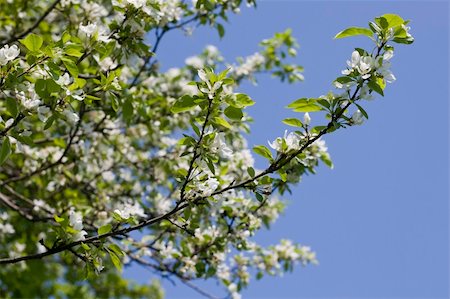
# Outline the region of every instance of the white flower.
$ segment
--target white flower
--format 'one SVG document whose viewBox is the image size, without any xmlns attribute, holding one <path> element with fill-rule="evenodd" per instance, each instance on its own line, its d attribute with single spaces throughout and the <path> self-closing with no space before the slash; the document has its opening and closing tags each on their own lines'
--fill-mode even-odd
<svg viewBox="0 0 450 299">
<path fill-rule="evenodd" d="M 46 121 L 48 117 L 46 116 L 47 114 L 50 110 L 51 109 L 45 106 L 39 106 L 37 109 L 38 114 L 38 118 L 43 122 L 47 122 Z"/>
<path fill-rule="evenodd" d="M 217 188 L 219 185 L 219 183 L 217 179 L 215 178 L 208 178 L 207 180 L 197 186 L 198 190 L 201 191 L 204 196 L 208 196 L 214 192 Z"/>
<path fill-rule="evenodd" d="M 394 75 L 390 70 L 391 65 L 389 61 L 388 61 L 392 56 L 394 54 L 387 54 L 389 52 L 393 52 L 391 51 L 387 51 L 383 56 L 383 60 L 379 60 L 381 61 L 377 63 L 377 73 L 379 73 L 382 77 L 383 75 L 384 80 L 389 83 L 393 83 L 396 79 Z M 385 56 L 386 54 L 386 59 L 385 60 Z"/>
<path fill-rule="evenodd" d="M 272 143 L 268 141 L 269 146 L 273 149 L 274 149 L 278 152 L 281 152 L 282 150 L 282 139 L 281 137 L 277 137 Z"/>
<path fill-rule="evenodd" d="M 121 218 L 126 219 L 130 218 L 132 216 L 146 217 L 147 215 L 145 214 L 143 209 L 141 205 L 137 202 L 133 203 L 135 204 L 127 203 L 126 203 L 119 205 L 119 208 L 114 210 L 114 212 L 120 216 Z"/>
<path fill-rule="evenodd" d="M 87 232 L 84 230 L 82 230 L 74 234 L 73 235 L 72 237 L 73 241 L 77 241 L 84 240 L 86 235 L 87 235 Z"/>
<path fill-rule="evenodd" d="M 370 88 L 366 85 L 365 85 L 361 87 L 360 94 L 360 98 L 363 99 L 367 100 L 369 101 L 374 99 L 374 97 L 370 92 Z"/>
<path fill-rule="evenodd" d="M 155 208 L 158 213 L 162 214 L 166 213 L 171 210 L 172 206 L 172 202 L 170 199 L 166 198 L 163 198 L 162 196 L 157 198 L 156 198 L 154 202 Z"/>
<path fill-rule="evenodd" d="M 359 125 L 361 125 L 364 121 L 363 115 L 362 114 L 360 110 L 358 109 L 352 116 L 352 120 L 354 124 Z"/>
<path fill-rule="evenodd" d="M 38 96 L 32 88 L 30 87 L 29 91 L 30 95 L 30 99 L 29 97 L 28 99 L 23 91 L 17 93 L 16 96 L 20 101 L 23 107 L 28 110 L 31 110 L 37 107 L 41 104 L 41 102 L 38 98 Z"/>
<path fill-rule="evenodd" d="M 17 45 L 12 45 L 14 46 L 9 47 L 9 45 L 6 45 L 0 49 L 0 65 L 5 65 L 10 61 L 14 59 L 19 55 L 20 51 L 20 50 Z"/>
<path fill-rule="evenodd" d="M 76 212 L 73 210 L 71 210 L 69 214 L 69 220 L 70 226 L 74 229 L 78 231 L 81 231 L 83 228 L 83 222 L 82 224 L 83 219 L 82 215 L 80 212 Z"/>
<path fill-rule="evenodd" d="M 117 63 L 110 57 L 106 57 L 101 60 L 100 59 L 98 56 L 99 55 L 94 56 L 94 57 L 102 70 L 106 72 L 107 71 L 111 69 L 113 69 L 117 67 Z"/>
<path fill-rule="evenodd" d="M 298 134 L 293 132 L 290 132 L 286 138 L 285 138 L 288 151 L 291 150 L 298 150 L 300 147 L 300 142 L 301 140 Z"/>
<path fill-rule="evenodd" d="M 6 224 L 0 223 L 0 232 L 3 234 L 14 234 L 15 232 L 14 228 L 11 224 L 7 223 Z"/>
<path fill-rule="evenodd" d="M 33 211 L 37 211 L 36 212 L 41 210 L 42 208 L 46 208 L 47 206 L 47 205 L 43 200 L 39 200 L 35 199 L 33 200 L 34 208 L 33 206 Z"/>
<path fill-rule="evenodd" d="M 63 114 L 69 122 L 73 124 L 77 123 L 80 119 L 77 113 L 73 112 L 69 110 L 64 110 Z"/>
<path fill-rule="evenodd" d="M 208 77 L 206 73 L 203 69 L 199 69 L 197 73 L 199 78 L 204 82 L 209 82 L 209 81 Z"/>
<path fill-rule="evenodd" d="M 217 47 L 213 45 L 207 45 L 205 49 L 206 49 L 206 50 L 209 54 L 214 56 L 219 54 L 219 51 Z"/>
<path fill-rule="evenodd" d="M 85 34 L 89 37 L 91 37 L 95 34 L 98 29 L 96 23 L 88 23 L 87 25 L 83 25 L 81 22 L 79 25 L 79 30 Z"/>
<path fill-rule="evenodd" d="M 8 119 L 5 123 L 5 127 L 7 128 L 11 126 L 14 122 L 14 118 L 12 118 Z"/>
<path fill-rule="evenodd" d="M 66 86 L 71 84 L 72 82 L 72 80 L 69 74 L 67 73 L 63 74 L 65 75 L 59 76 L 59 77 L 57 81 L 55 82 L 59 85 L 62 86 Z"/>
<path fill-rule="evenodd" d="M 347 75 L 351 73 L 353 69 L 357 70 L 359 74 L 361 74 L 363 79 L 367 79 L 371 76 L 370 72 L 371 72 L 375 64 L 375 61 L 373 57 L 369 56 L 361 56 L 358 51 L 352 51 L 351 60 L 347 61 L 347 65 L 352 69 L 350 70 L 346 70 L 342 71 L 342 74 Z"/>
<path fill-rule="evenodd" d="M 390 50 L 386 51 L 383 55 L 383 60 L 387 61 L 391 59 L 393 57 L 394 53 L 392 50 Z"/>
<path fill-rule="evenodd" d="M 360 56 L 359 52 L 355 50 L 354 52 L 353 50 L 351 57 L 351 61 L 347 61 L 347 65 L 351 68 L 356 68 L 359 64 L 361 56 Z"/>
<path fill-rule="evenodd" d="M 145 6 L 147 1 L 145 0 L 125 0 L 125 3 L 130 4 L 137 8 L 141 8 L 141 7 Z"/>
<path fill-rule="evenodd" d="M 308 112 L 307 111 L 304 115 L 303 119 L 303 123 L 306 125 L 309 125 L 311 121 L 311 118 Z"/>
<path fill-rule="evenodd" d="M 283 151 L 282 144 L 283 146 L 283 141 L 285 142 L 287 147 L 286 151 L 296 150 L 300 149 L 300 145 L 301 137 L 296 133 L 292 132 L 288 134 L 287 135 L 287 130 L 286 130 L 283 138 L 279 137 L 275 139 L 272 143 L 268 142 L 270 147 L 274 149 L 278 152 L 282 152 Z"/>
<path fill-rule="evenodd" d="M 212 100 L 215 95 L 216 91 L 221 87 L 222 83 L 222 81 L 218 81 L 211 85 L 211 81 L 210 83 L 207 73 L 204 70 L 200 69 L 202 70 L 198 70 L 198 75 L 201 80 L 207 84 L 207 88 L 202 87 L 201 89 L 200 87 L 200 91 L 206 94 L 208 94 L 208 98 Z"/>
<path fill-rule="evenodd" d="M 185 64 L 191 67 L 196 69 L 200 69 L 204 67 L 204 60 L 197 56 L 192 56 L 187 58 L 186 57 Z"/>
<path fill-rule="evenodd" d="M 91 38 L 97 34 L 97 40 L 101 41 L 106 43 L 109 42 L 109 37 L 107 33 L 107 29 L 103 26 L 99 26 L 95 23 L 89 23 L 86 25 L 81 24 L 80 22 L 79 27 L 80 32 L 87 36 Z"/>
<path fill-rule="evenodd" d="M 14 59 L 20 54 L 20 50 L 17 45 L 14 45 L 10 47 L 7 45 L 6 45 L 1 49 L 4 49 L 4 55 L 7 60 L 10 61 Z"/>
<path fill-rule="evenodd" d="M 358 72 L 361 74 L 363 79 L 366 79 L 370 77 L 371 75 L 370 73 L 374 65 L 374 59 L 370 56 L 365 56 L 361 58 L 359 64 L 357 68 Z"/>
<path fill-rule="evenodd" d="M 211 151 L 214 153 L 219 153 L 219 155 L 225 158 L 231 158 L 233 154 L 233 150 L 226 144 L 224 136 L 226 134 L 222 133 L 217 133 L 213 142 L 211 145 Z"/>
<path fill-rule="evenodd" d="M 257 70 L 260 66 L 264 64 L 266 60 L 264 56 L 261 54 L 257 52 L 250 56 L 246 57 L 245 62 L 238 66 L 234 66 L 233 68 L 233 72 L 238 76 L 245 76 L 249 75 Z"/>
</svg>

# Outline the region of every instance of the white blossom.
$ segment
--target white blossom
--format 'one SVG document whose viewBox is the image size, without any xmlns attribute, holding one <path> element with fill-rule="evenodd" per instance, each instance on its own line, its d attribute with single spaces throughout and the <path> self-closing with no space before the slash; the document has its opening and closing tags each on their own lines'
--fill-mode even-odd
<svg viewBox="0 0 450 299">
<path fill-rule="evenodd" d="M 229 147 L 225 141 L 224 135 L 226 134 L 222 133 L 217 133 L 212 144 L 211 145 L 211 152 L 215 153 L 219 153 L 219 155 L 225 158 L 230 159 L 233 154 L 233 150 Z"/>
<path fill-rule="evenodd" d="M 63 111 L 63 113 L 66 118 L 69 122 L 73 124 L 77 123 L 80 119 L 77 113 L 73 112 L 74 111 L 68 110 L 67 109 Z"/>
<path fill-rule="evenodd" d="M 69 214 L 69 222 L 72 227 L 76 230 L 81 231 L 83 228 L 83 218 L 81 212 L 76 212 L 73 210 L 71 210 Z"/>
<path fill-rule="evenodd" d="M 145 214 L 143 209 L 141 205 L 137 202 L 133 204 L 132 204 L 128 202 L 126 203 L 120 204 L 117 209 L 114 210 L 114 212 L 124 219 L 128 219 L 133 216 L 146 217 L 147 215 Z"/>
<path fill-rule="evenodd" d="M 39 106 L 37 109 L 38 115 L 38 117 L 42 122 L 46 122 L 47 118 L 48 119 L 47 115 L 50 111 L 50 108 L 45 106 Z"/>
<path fill-rule="evenodd" d="M 68 73 L 66 73 L 61 76 L 60 75 L 57 81 L 54 81 L 59 85 L 64 87 L 70 85 L 72 83 L 72 79 Z"/>
<path fill-rule="evenodd" d="M 204 196 L 208 196 L 212 194 L 217 188 L 219 185 L 219 183 L 217 179 L 215 178 L 208 178 L 208 179 L 201 183 L 197 185 L 198 190 L 201 191 Z"/>
<path fill-rule="evenodd" d="M 202 69 L 205 65 L 203 64 L 205 64 L 203 59 L 197 56 L 193 56 L 186 58 L 185 63 L 185 64 L 193 68 L 198 69 Z"/>
<path fill-rule="evenodd" d="M 20 53 L 20 50 L 17 45 L 12 45 L 14 46 L 9 47 L 9 45 L 4 45 L 0 50 L 0 65 L 5 65 L 10 61 L 14 60 Z"/>
<path fill-rule="evenodd" d="M 287 134 L 287 130 L 286 130 L 283 138 L 279 137 L 275 139 L 272 143 L 270 142 L 269 141 L 269 146 L 279 152 L 283 152 L 283 147 L 282 149 L 283 141 L 285 142 L 287 147 L 286 151 L 296 150 L 300 149 L 300 144 L 301 138 L 297 133 L 293 132 Z"/>
<path fill-rule="evenodd" d="M 364 121 L 364 119 L 363 115 L 359 109 L 357 110 L 353 113 L 352 118 L 351 118 L 353 123 L 357 125 L 361 125 Z"/>
</svg>

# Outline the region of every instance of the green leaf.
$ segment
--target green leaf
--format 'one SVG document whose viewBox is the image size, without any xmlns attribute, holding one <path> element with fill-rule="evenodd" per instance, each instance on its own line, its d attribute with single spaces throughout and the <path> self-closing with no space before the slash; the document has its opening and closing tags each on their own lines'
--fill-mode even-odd
<svg viewBox="0 0 450 299">
<path fill-rule="evenodd" d="M 387 22 L 388 24 L 388 28 L 399 26 L 405 23 L 405 20 L 399 16 L 395 14 L 385 14 L 380 17 L 384 18 Z"/>
<path fill-rule="evenodd" d="M 295 112 L 313 112 L 323 110 L 320 106 L 316 104 L 316 99 L 301 98 L 291 103 L 287 106 L 286 107 L 291 109 Z"/>
<path fill-rule="evenodd" d="M 283 170 L 279 170 L 278 172 L 282 181 L 285 182 L 287 181 L 287 173 Z"/>
<path fill-rule="evenodd" d="M 287 118 L 282 121 L 282 122 L 290 126 L 297 127 L 302 127 L 303 125 L 303 123 L 299 120 L 295 118 Z"/>
<path fill-rule="evenodd" d="M 384 96 L 384 94 L 383 90 L 379 84 L 374 80 L 369 80 L 367 84 L 369 88 L 381 95 Z"/>
<path fill-rule="evenodd" d="M 17 101 L 13 98 L 8 97 L 7 99 L 6 97 L 6 106 L 8 111 L 14 119 L 15 118 L 16 118 L 19 112 L 18 105 Z"/>
<path fill-rule="evenodd" d="M 44 128 L 44 130 L 46 130 L 51 127 L 53 123 L 58 117 L 54 114 L 52 114 L 46 121 Z"/>
<path fill-rule="evenodd" d="M 178 113 L 188 111 L 192 109 L 197 105 L 194 101 L 194 98 L 188 95 L 184 95 L 184 96 L 178 99 L 170 110 L 174 113 Z"/>
<path fill-rule="evenodd" d="M 111 99 L 111 106 L 114 111 L 117 112 L 119 108 L 119 102 L 117 98 L 118 97 L 113 96 Z"/>
<path fill-rule="evenodd" d="M 69 56 L 77 57 L 78 58 L 82 56 L 83 54 L 82 49 L 83 51 L 83 47 L 81 45 L 75 44 L 70 44 L 65 47 L 65 54 Z"/>
<path fill-rule="evenodd" d="M 259 202 L 263 202 L 264 201 L 264 197 L 260 194 L 259 193 L 255 193 L 256 198 Z"/>
<path fill-rule="evenodd" d="M 354 103 L 358 108 L 363 115 L 366 119 L 369 119 L 367 112 L 358 104 L 356 103 Z"/>
<path fill-rule="evenodd" d="M 335 39 L 339 38 L 343 38 L 353 36 L 360 35 L 364 35 L 372 38 L 373 34 L 373 33 L 370 29 L 358 27 L 350 27 L 340 32 L 334 37 Z"/>
<path fill-rule="evenodd" d="M 257 154 L 262 156 L 270 160 L 273 160 L 271 151 L 265 146 L 261 145 L 256 145 L 258 146 L 253 147 L 253 151 Z"/>
<path fill-rule="evenodd" d="M 111 244 L 108 246 L 108 250 L 109 249 L 114 252 L 117 256 L 122 257 L 124 256 L 124 254 L 121 248 L 116 244 Z"/>
<path fill-rule="evenodd" d="M 243 108 L 245 107 L 254 105 L 255 103 L 248 95 L 244 94 L 236 94 L 236 98 L 235 105 L 233 105 L 237 108 Z"/>
<path fill-rule="evenodd" d="M 383 29 L 387 29 L 389 25 L 388 21 L 383 17 L 379 17 L 375 18 L 375 20 L 376 24 L 380 26 Z"/>
<path fill-rule="evenodd" d="M 99 229 L 98 227 L 98 234 L 101 235 L 108 233 L 112 230 L 112 228 L 111 224 L 107 224 L 103 226 L 102 225 Z"/>
<path fill-rule="evenodd" d="M 122 264 L 120 259 L 116 254 L 116 253 L 112 251 L 108 251 L 112 262 L 116 268 L 117 270 L 122 271 Z"/>
<path fill-rule="evenodd" d="M 322 155 L 320 157 L 321 161 L 326 164 L 329 168 L 333 168 L 334 166 L 332 160 L 331 161 L 330 157 L 328 153 L 322 153 Z"/>
<path fill-rule="evenodd" d="M 41 47 L 43 43 L 43 38 L 40 36 L 33 33 L 29 34 L 24 38 L 19 41 L 29 50 L 33 52 L 34 52 L 38 51 Z"/>
<path fill-rule="evenodd" d="M 217 23 L 216 27 L 219 34 L 219 37 L 222 38 L 224 36 L 225 32 L 224 26 L 221 24 Z"/>
<path fill-rule="evenodd" d="M 2 165 L 7 159 L 11 153 L 11 145 L 8 137 L 6 135 L 3 139 L 2 145 L 0 149 L 0 165 Z"/>
<path fill-rule="evenodd" d="M 342 84 L 346 84 L 354 81 L 355 80 L 351 77 L 347 76 L 341 76 L 343 77 L 339 77 L 334 80 Z"/>
<path fill-rule="evenodd" d="M 78 77 L 79 71 L 77 66 L 73 60 L 69 59 L 62 58 L 62 60 L 66 68 L 73 77 L 76 78 Z"/>
<path fill-rule="evenodd" d="M 54 218 L 57 223 L 60 223 L 64 221 L 65 219 L 56 215 L 54 215 Z"/>
<path fill-rule="evenodd" d="M 220 117 L 214 117 L 214 122 L 217 124 L 227 128 L 230 129 L 232 128 L 231 124 L 229 123 L 224 119 Z"/>
<path fill-rule="evenodd" d="M 133 115 L 134 110 L 133 107 L 131 99 L 127 99 L 123 105 L 122 107 L 123 117 L 125 121 L 126 121 L 130 120 Z"/>
<path fill-rule="evenodd" d="M 253 178 L 255 175 L 255 171 L 253 167 L 248 167 L 247 170 L 247 174 L 248 172 L 249 176 Z"/>
<path fill-rule="evenodd" d="M 229 118 L 231 119 L 238 120 L 242 119 L 243 115 L 242 109 L 229 106 L 224 110 L 224 114 Z"/>
</svg>

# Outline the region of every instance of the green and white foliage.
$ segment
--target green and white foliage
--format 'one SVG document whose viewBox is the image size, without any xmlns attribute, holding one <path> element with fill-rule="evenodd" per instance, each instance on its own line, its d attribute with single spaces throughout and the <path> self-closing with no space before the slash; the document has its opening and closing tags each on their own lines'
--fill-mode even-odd
<svg viewBox="0 0 450 299">
<path fill-rule="evenodd" d="M 369 116 L 362 106 L 365 101 L 384 94 L 385 85 L 396 79 L 389 69 L 395 43 L 413 43 L 407 23 L 399 16 L 388 14 L 377 18 L 366 28 L 349 28 L 339 33 L 336 38 L 362 34 L 373 40 L 374 49 L 356 49 L 350 56 L 347 67 L 333 83 L 337 90 L 316 98 L 301 98 L 288 105 L 299 117 L 282 120 L 294 129 L 266 145 L 255 146 L 252 151 L 268 160 L 265 169 L 257 169 L 243 134 L 250 132 L 251 119 L 245 108 L 256 103 L 248 95 L 235 92 L 242 81 L 255 80 L 257 73 L 268 73 L 283 81 L 294 82 L 303 80 L 301 67 L 290 62 L 296 55 L 297 44 L 289 29 L 261 42 L 261 51 L 226 62 L 216 47 L 209 46 L 197 56 L 187 57 L 185 65 L 163 72 L 159 71 L 158 46 L 171 31 L 180 30 L 190 33 L 196 26 L 210 26 L 223 37 L 228 14 L 238 13 L 242 5 L 255 6 L 254 1 L 228 0 L 169 1 L 155 0 L 115 0 L 111 1 L 65 0 L 45 1 L 13 0 L 0 2 L 0 265 L 0 297 L 106 298 L 119 297 L 142 298 L 160 298 L 164 295 L 157 281 L 139 286 L 121 277 L 123 265 L 137 264 L 150 269 L 157 275 L 176 278 L 205 294 L 191 283 L 197 279 L 216 279 L 233 298 L 239 298 L 241 289 L 248 285 L 251 279 L 291 271 L 296 263 L 303 265 L 317 262 L 314 252 L 308 247 L 285 240 L 268 247 L 259 246 L 252 238 L 260 229 L 271 225 L 285 208 L 285 202 L 279 198 L 307 173 L 314 173 L 320 161 L 333 167 L 322 136 L 342 128 L 363 123 Z"/>
</svg>

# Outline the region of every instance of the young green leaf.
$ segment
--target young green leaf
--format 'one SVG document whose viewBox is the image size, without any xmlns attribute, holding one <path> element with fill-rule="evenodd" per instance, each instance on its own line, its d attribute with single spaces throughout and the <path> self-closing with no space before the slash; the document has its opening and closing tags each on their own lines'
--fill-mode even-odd
<svg viewBox="0 0 450 299">
<path fill-rule="evenodd" d="M 369 88 L 381 95 L 384 96 L 384 94 L 383 90 L 379 84 L 374 80 L 370 80 L 367 84 Z"/>
<path fill-rule="evenodd" d="M 99 229 L 98 227 L 98 234 L 101 235 L 108 233 L 112 230 L 112 228 L 111 224 L 107 224 L 103 226 L 102 225 Z"/>
<path fill-rule="evenodd" d="M 178 113 L 188 111 L 192 109 L 197 105 L 194 101 L 194 98 L 188 95 L 185 95 L 177 100 L 171 109 L 172 112 L 174 113 Z"/>
<path fill-rule="evenodd" d="M 295 118 L 287 118 L 282 121 L 282 122 L 290 126 L 297 127 L 302 127 L 303 125 L 301 121 Z"/>
<path fill-rule="evenodd" d="M 286 107 L 291 109 L 295 112 L 313 112 L 323 110 L 320 106 L 316 104 L 316 99 L 301 98 L 291 103 L 287 106 Z"/>
<path fill-rule="evenodd" d="M 254 147 L 253 146 L 253 151 L 257 154 L 262 156 L 270 160 L 273 160 L 271 151 L 266 147 L 262 145 L 258 145 Z"/>
<path fill-rule="evenodd" d="M 2 165 L 7 159 L 11 153 L 11 145 L 8 137 L 6 135 L 3 139 L 2 145 L 0 149 L 0 165 Z"/>
<path fill-rule="evenodd" d="M 16 118 L 19 112 L 17 100 L 13 98 L 9 97 L 7 97 L 6 100 L 6 106 L 9 113 L 10 113 L 12 117 Z"/>
<path fill-rule="evenodd" d="M 231 124 L 229 123 L 224 119 L 220 117 L 215 117 L 214 120 L 215 123 L 222 126 L 227 128 L 230 129 L 232 128 Z"/>
<path fill-rule="evenodd" d="M 228 106 L 224 111 L 224 114 L 229 118 L 234 120 L 238 120 L 242 119 L 243 115 L 243 113 L 241 109 L 240 108 L 236 108 L 232 106 Z"/>
<path fill-rule="evenodd" d="M 342 38 L 359 35 L 364 35 L 369 37 L 372 38 L 373 34 L 373 33 L 370 29 L 358 27 L 350 27 L 340 32 L 334 37 L 335 39 Z"/>
<path fill-rule="evenodd" d="M 40 36 L 33 33 L 29 33 L 25 38 L 20 40 L 21 43 L 29 50 L 33 52 L 35 52 L 39 50 L 42 46 L 43 42 L 43 38 Z"/>
</svg>

